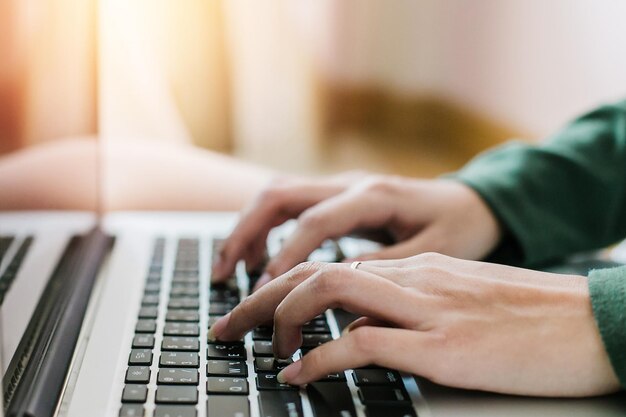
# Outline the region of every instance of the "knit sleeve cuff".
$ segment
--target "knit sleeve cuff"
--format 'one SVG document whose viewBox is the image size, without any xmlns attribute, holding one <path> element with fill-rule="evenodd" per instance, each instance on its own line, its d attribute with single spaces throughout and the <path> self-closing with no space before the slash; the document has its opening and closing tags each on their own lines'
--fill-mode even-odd
<svg viewBox="0 0 626 417">
<path fill-rule="evenodd" d="M 626 388 L 626 266 L 614 268 L 591 271 L 589 275 L 589 287 L 593 312 L 607 352 L 614 370 L 622 386 Z"/>
</svg>

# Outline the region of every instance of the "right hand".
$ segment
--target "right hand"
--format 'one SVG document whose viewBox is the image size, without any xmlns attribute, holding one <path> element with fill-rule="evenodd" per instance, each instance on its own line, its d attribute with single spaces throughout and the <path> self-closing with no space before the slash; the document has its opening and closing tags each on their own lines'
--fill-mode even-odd
<svg viewBox="0 0 626 417">
<path fill-rule="evenodd" d="M 392 239 L 393 244 L 375 252 L 366 254 L 350 260 L 389 259 L 403 258 L 425 252 L 437 252 L 463 259 L 481 259 L 490 253 L 499 242 L 501 232 L 497 220 L 487 205 L 472 188 L 453 180 L 424 180 L 395 176 L 368 175 L 360 173 L 351 173 L 315 180 L 296 178 L 279 179 L 266 188 L 244 212 L 239 223 L 224 244 L 213 268 L 213 282 L 223 281 L 233 273 L 237 261 L 244 259 L 248 269 L 252 270 L 263 260 L 267 237 L 271 229 L 292 218 L 297 218 L 297 227 L 284 243 L 279 253 L 269 262 L 257 287 L 284 273 L 304 260 L 326 240 L 357 232 L 383 232 Z"/>
</svg>

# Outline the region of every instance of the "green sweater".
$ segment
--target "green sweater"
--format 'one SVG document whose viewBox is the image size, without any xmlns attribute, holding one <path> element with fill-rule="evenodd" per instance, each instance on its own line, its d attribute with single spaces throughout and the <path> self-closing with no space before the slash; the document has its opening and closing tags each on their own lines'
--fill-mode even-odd
<svg viewBox="0 0 626 417">
<path fill-rule="evenodd" d="M 513 142 L 479 156 L 455 175 L 457 179 L 472 187 L 484 198 L 504 227 L 504 238 L 491 257 L 493 261 L 531 267 L 553 261 L 578 252 L 601 248 L 626 238 L 626 100 L 612 105 L 604 106 L 575 120 L 541 146 L 535 146 Z M 589 275 L 589 286 L 594 314 L 613 367 L 622 384 L 626 389 L 626 266 L 592 271 Z"/>
</svg>

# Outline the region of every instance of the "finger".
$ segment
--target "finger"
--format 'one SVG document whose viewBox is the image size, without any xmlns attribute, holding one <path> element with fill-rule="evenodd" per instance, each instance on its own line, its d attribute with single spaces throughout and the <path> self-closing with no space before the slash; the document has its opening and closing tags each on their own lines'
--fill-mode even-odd
<svg viewBox="0 0 626 417">
<path fill-rule="evenodd" d="M 429 377 L 435 360 L 436 350 L 431 348 L 430 337 L 426 333 L 410 330 L 366 326 L 359 328 L 336 340 L 324 344 L 308 353 L 300 360 L 290 365 L 278 374 L 277 379 L 282 383 L 288 383 L 294 385 L 303 385 L 321 378 L 329 374 L 373 364 L 384 367 L 401 370 Z"/>
<path fill-rule="evenodd" d="M 299 181 L 299 183 L 272 187 L 263 192 L 243 214 L 239 222 L 221 249 L 218 260 L 213 266 L 212 279 L 217 282 L 225 280 L 234 270 L 237 261 L 242 258 L 250 243 L 263 238 L 264 231 L 281 224 L 291 218 L 296 217 L 307 208 L 325 199 L 342 191 L 344 186 L 337 184 L 328 184 L 317 181 L 311 181 L 307 182 Z"/>
<path fill-rule="evenodd" d="M 436 251 L 439 247 L 439 239 L 434 239 L 437 235 L 435 229 L 431 227 L 423 230 L 411 238 L 390 246 L 385 247 L 381 250 L 360 255 L 349 260 L 350 261 L 360 261 L 381 260 L 406 258 L 420 253 Z"/>
<path fill-rule="evenodd" d="M 380 227 L 389 221 L 393 211 L 383 202 L 371 200 L 376 197 L 367 192 L 356 191 L 343 193 L 328 199 L 307 210 L 298 220 L 298 225 L 294 231 L 284 243 L 280 251 L 269 263 L 266 270 L 273 277 L 278 276 L 304 260 L 327 239 L 331 239 L 347 234 L 355 229 Z"/>
<path fill-rule="evenodd" d="M 350 332 L 360 327 L 366 326 L 377 327 L 392 327 L 392 324 L 389 322 L 369 317 L 360 317 L 355 320 L 345 327 L 342 332 L 342 336 L 344 336 Z"/>
<path fill-rule="evenodd" d="M 389 280 L 367 272 L 355 270 L 340 264 L 330 264 L 318 271 L 292 290 L 277 307 L 274 316 L 274 330 L 273 345 L 276 356 L 280 358 L 288 357 L 299 348 L 302 342 L 301 330 L 303 325 L 329 308 L 340 308 L 353 313 L 363 315 L 398 324 L 402 327 L 413 327 L 412 315 L 406 312 L 419 308 L 418 294 L 408 291 Z"/>
<path fill-rule="evenodd" d="M 258 291 L 247 297 L 234 309 L 211 326 L 209 333 L 209 339 L 227 341 L 238 340 L 250 330 L 259 325 L 272 320 L 276 308 L 289 292 L 303 281 L 323 267 L 326 264 L 318 263 L 304 263 L 259 289 Z"/>
</svg>

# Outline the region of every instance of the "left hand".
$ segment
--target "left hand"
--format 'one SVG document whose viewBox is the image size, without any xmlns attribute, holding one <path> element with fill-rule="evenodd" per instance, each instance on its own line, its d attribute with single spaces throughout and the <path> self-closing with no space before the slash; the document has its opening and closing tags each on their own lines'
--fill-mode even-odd
<svg viewBox="0 0 626 417">
<path fill-rule="evenodd" d="M 352 325 L 350 331 L 339 339 L 320 346 L 281 372 L 280 379 L 297 386 L 316 380 L 329 373 L 372 364 L 404 371 L 425 377 L 437 383 L 454 387 L 523 395 L 576 397 L 607 394 L 620 388 L 607 356 L 592 313 L 586 277 L 552 274 L 480 262 L 460 260 L 436 254 L 422 254 L 407 259 L 363 262 L 356 271 L 343 264 L 304 263 L 268 284 L 249 297 L 211 328 L 210 336 L 225 341 L 238 339 L 257 325 L 274 320 L 274 352 L 279 357 L 289 357 L 301 344 L 301 326 L 328 308 L 341 308 L 365 316 Z"/>
</svg>

